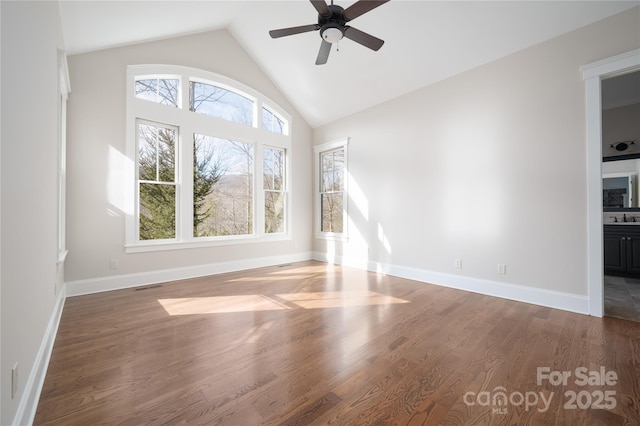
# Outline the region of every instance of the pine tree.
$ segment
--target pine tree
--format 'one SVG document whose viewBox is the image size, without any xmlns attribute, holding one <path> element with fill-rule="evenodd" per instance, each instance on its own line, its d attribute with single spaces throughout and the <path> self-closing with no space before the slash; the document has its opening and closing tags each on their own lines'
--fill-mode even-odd
<svg viewBox="0 0 640 426">
<path fill-rule="evenodd" d="M 140 182 L 140 240 L 175 239 L 176 219 L 175 150 L 175 131 L 171 129 L 161 128 L 145 124 L 140 126 L 141 138 L 144 142 L 144 146 L 139 153 L 139 172 L 140 180 L 148 182 Z M 223 173 L 219 164 L 212 163 L 213 154 L 212 150 L 196 157 L 197 145 L 199 141 L 196 137 L 195 141 L 193 179 L 194 177 L 194 211 L 193 215 L 194 225 L 194 235 L 197 235 L 198 225 L 208 218 L 211 212 L 212 206 L 207 203 L 207 198 L 212 192 Z"/>
</svg>

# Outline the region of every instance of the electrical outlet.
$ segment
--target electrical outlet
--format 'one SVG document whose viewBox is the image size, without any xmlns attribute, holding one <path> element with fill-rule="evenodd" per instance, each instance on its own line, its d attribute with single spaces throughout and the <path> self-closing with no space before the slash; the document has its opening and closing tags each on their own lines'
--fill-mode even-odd
<svg viewBox="0 0 640 426">
<path fill-rule="evenodd" d="M 118 269 L 119 267 L 119 263 L 118 259 L 111 259 L 109 265 L 111 270 L 112 269 Z"/>
<path fill-rule="evenodd" d="M 506 274 L 506 265 L 504 264 L 498 264 L 497 271 L 498 274 Z"/>
<path fill-rule="evenodd" d="M 460 259 L 454 259 L 454 267 L 457 269 L 461 269 L 462 267 L 462 260 Z"/>
<path fill-rule="evenodd" d="M 12 369 L 11 372 L 11 399 L 14 399 L 18 392 L 18 363 L 16 363 Z"/>
</svg>

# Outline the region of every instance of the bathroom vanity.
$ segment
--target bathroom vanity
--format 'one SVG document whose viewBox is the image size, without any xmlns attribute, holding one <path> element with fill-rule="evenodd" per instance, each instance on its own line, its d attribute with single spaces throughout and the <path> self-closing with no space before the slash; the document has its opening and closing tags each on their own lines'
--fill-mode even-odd
<svg viewBox="0 0 640 426">
<path fill-rule="evenodd" d="M 640 215 L 638 185 L 638 176 L 640 168 L 640 161 L 638 158 L 619 161 L 603 163 L 603 169 L 608 173 L 603 173 L 603 229 L 604 275 L 611 275 L 640 278 Z"/>
<path fill-rule="evenodd" d="M 608 275 L 640 277 L 640 219 L 636 222 L 605 222 L 604 229 L 603 247 L 604 251 L 604 273 Z M 640 217 L 640 211 L 635 213 Z"/>
</svg>

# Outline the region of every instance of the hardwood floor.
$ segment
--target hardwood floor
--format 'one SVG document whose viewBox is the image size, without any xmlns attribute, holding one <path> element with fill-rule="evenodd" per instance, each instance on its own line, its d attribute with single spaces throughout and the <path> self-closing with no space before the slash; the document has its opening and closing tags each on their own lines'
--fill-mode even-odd
<svg viewBox="0 0 640 426">
<path fill-rule="evenodd" d="M 640 418 L 640 323 L 613 318 L 595 318 L 317 262 L 302 263 L 168 283 L 162 285 L 69 298 L 66 302 L 34 424 L 39 425 L 372 425 L 483 425 L 542 424 L 637 425 Z M 538 369 L 547 367 L 547 374 L 538 384 Z M 563 372 L 569 373 L 565 385 L 560 382 Z M 599 381 L 602 368 L 606 381 Z"/>
</svg>

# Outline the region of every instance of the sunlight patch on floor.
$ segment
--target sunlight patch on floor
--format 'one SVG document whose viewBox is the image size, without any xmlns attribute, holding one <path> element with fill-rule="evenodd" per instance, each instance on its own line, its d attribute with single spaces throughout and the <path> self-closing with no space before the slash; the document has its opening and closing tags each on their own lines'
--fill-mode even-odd
<svg viewBox="0 0 640 426">
<path fill-rule="evenodd" d="M 251 282 L 272 281 L 276 281 L 281 282 L 285 279 L 298 280 L 303 280 L 308 279 L 312 276 L 309 274 L 286 274 L 285 278 L 281 275 L 275 276 L 245 277 L 233 279 L 228 280 L 228 282 Z"/>
<path fill-rule="evenodd" d="M 182 315 L 205 314 L 261 311 L 274 310 L 286 310 L 291 308 L 285 305 L 261 295 L 237 295 L 233 296 L 202 297 L 184 298 L 158 299 L 159 302 L 169 315 Z"/>
<path fill-rule="evenodd" d="M 299 308 L 306 309 L 331 308 L 398 304 L 409 303 L 409 301 L 391 296 L 365 290 L 360 291 L 341 291 L 298 293 L 278 294 L 273 297 L 265 295 L 247 295 L 158 299 L 158 301 L 169 315 L 187 315 L 246 312 L 282 310 L 287 310 Z"/>
<path fill-rule="evenodd" d="M 410 303 L 406 300 L 366 290 L 359 291 L 341 291 L 321 292 L 303 293 L 277 294 L 278 297 L 295 304 L 305 309 L 330 308 L 356 306 L 385 305 L 391 304 Z"/>
</svg>

